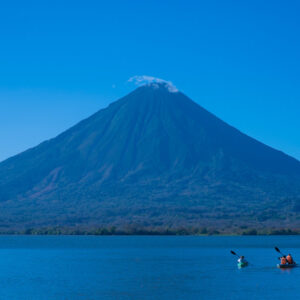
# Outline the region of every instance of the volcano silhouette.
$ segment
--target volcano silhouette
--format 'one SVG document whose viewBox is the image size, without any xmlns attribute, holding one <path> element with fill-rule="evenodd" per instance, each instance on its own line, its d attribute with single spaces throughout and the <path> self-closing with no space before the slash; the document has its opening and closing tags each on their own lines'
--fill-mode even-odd
<svg viewBox="0 0 300 300">
<path fill-rule="evenodd" d="M 297 224 L 299 205 L 300 162 L 293 158 L 267 146 L 244 134 L 219 119 L 191 100 L 181 92 L 171 91 L 163 82 L 143 86 L 56 137 L 5 161 L 0 164 L 0 228 L 20 228 L 50 226 L 102 226 L 115 225 L 120 227 L 135 224 L 143 226 L 213 226 L 217 227 L 259 223 L 273 225 L 279 218 L 282 225 Z"/>
</svg>

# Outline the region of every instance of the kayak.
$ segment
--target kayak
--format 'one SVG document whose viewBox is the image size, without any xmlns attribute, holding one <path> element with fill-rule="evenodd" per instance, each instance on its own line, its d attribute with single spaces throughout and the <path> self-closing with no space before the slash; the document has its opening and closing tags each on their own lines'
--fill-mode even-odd
<svg viewBox="0 0 300 300">
<path fill-rule="evenodd" d="M 296 264 L 277 264 L 277 267 L 280 268 L 284 269 L 293 268 L 299 266 Z"/>
<path fill-rule="evenodd" d="M 238 263 L 238 268 L 243 268 L 248 266 L 248 262 L 242 262 Z"/>
</svg>

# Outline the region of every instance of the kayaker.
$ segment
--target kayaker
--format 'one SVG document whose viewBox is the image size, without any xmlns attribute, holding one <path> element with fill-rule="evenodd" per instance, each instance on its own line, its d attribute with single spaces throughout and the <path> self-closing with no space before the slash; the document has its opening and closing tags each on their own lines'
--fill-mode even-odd
<svg viewBox="0 0 300 300">
<path fill-rule="evenodd" d="M 238 258 L 238 263 L 243 263 L 241 264 L 247 263 L 247 262 L 244 257 L 245 256 L 240 256 L 239 260 Z"/>
<path fill-rule="evenodd" d="M 292 254 L 288 254 L 288 257 L 287 255 L 286 259 L 289 265 L 290 264 L 295 264 L 295 263 L 291 255 Z"/>
<path fill-rule="evenodd" d="M 287 264 L 287 261 L 286 256 L 282 256 L 280 259 L 281 261 L 281 265 L 283 265 Z"/>
</svg>

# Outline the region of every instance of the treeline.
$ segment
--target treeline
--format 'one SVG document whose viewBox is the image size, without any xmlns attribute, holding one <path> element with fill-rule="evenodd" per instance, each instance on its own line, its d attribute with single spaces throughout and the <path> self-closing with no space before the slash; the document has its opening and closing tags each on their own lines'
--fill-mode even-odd
<svg viewBox="0 0 300 300">
<path fill-rule="evenodd" d="M 137 227 L 119 228 L 113 227 L 86 228 L 72 228 L 58 227 L 36 228 L 31 228 L 22 230 L 18 230 L 0 231 L 0 234 L 23 235 L 97 235 L 101 236 L 124 235 L 189 235 L 217 235 L 221 233 L 215 229 L 199 228 L 143 228 Z"/>
<path fill-rule="evenodd" d="M 130 235 L 168 236 L 201 235 L 273 235 L 300 235 L 300 230 L 296 229 L 273 229 L 275 228 L 267 229 L 258 229 L 252 228 L 246 229 L 228 228 L 221 230 L 203 227 L 199 228 L 184 227 L 174 228 L 150 228 L 132 227 L 118 228 L 111 226 L 113 227 L 84 228 L 49 227 L 45 228 L 31 228 L 20 230 L 0 230 L 0 234 L 19 235 L 93 235 L 97 236 Z"/>
<path fill-rule="evenodd" d="M 261 230 L 253 229 L 249 229 L 242 232 L 242 235 L 298 235 L 300 234 L 300 230 L 292 229 L 259 229 Z"/>
</svg>

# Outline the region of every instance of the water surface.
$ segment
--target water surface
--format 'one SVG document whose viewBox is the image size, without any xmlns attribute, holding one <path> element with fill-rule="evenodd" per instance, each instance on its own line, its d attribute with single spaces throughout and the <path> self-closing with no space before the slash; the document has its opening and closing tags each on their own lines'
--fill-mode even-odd
<svg viewBox="0 0 300 300">
<path fill-rule="evenodd" d="M 300 238 L 296 236 L 248 237 L 181 237 L 125 236 L 121 237 L 109 236 L 0 236 L 0 299 L 274 299 L 298 299 L 300 295 L 300 268 L 289 270 L 280 270 L 276 268 L 278 254 L 273 247 L 278 246 L 284 253 L 291 252 L 300 262 Z M 228 252 L 232 249 L 245 256 L 251 263 L 250 267 L 239 270 L 236 264 L 236 258 Z"/>
</svg>

